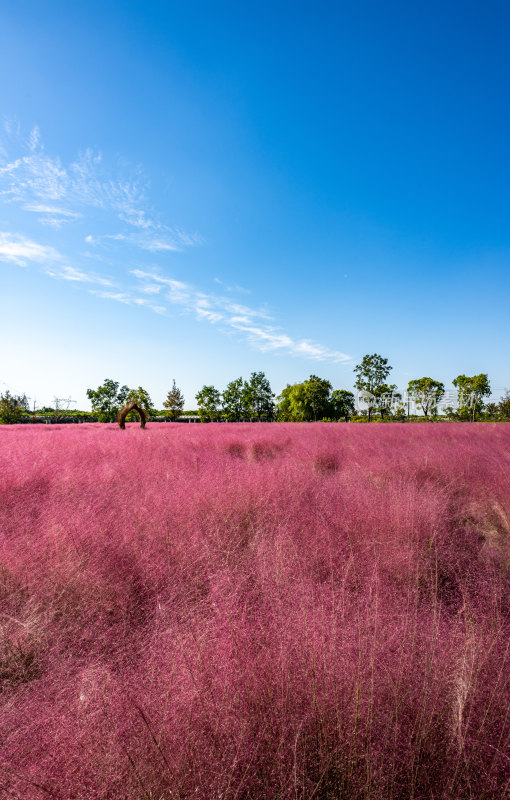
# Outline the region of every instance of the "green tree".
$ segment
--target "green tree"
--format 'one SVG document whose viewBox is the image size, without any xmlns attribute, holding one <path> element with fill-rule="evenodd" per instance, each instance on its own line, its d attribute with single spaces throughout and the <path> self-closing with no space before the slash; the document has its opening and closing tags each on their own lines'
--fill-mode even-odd
<svg viewBox="0 0 510 800">
<path fill-rule="evenodd" d="M 219 391 L 212 385 L 204 385 L 200 391 L 195 395 L 198 405 L 198 409 L 201 421 L 201 422 L 205 422 L 206 420 L 215 421 L 219 418 L 220 412 L 221 396 Z"/>
<path fill-rule="evenodd" d="M 453 381 L 453 385 L 458 389 L 458 413 L 461 419 L 471 418 L 474 422 L 477 415 L 482 413 L 484 406 L 484 402 L 483 398 L 489 396 L 491 392 L 489 380 L 487 374 L 481 374 L 471 377 L 459 374 Z"/>
<path fill-rule="evenodd" d="M 163 404 L 163 406 L 167 409 L 172 420 L 176 420 L 182 413 L 184 406 L 184 396 L 178 387 L 177 387 L 175 379 L 173 379 L 172 389 L 168 392 L 167 397 Z"/>
<path fill-rule="evenodd" d="M 501 399 L 498 405 L 498 415 L 500 419 L 505 420 L 510 420 L 510 391 L 507 391 L 505 395 Z"/>
<path fill-rule="evenodd" d="M 329 407 L 329 399 L 332 388 L 331 384 L 327 379 L 322 379 L 315 375 L 310 375 L 309 379 L 304 384 L 304 391 L 306 403 L 311 411 L 314 421 L 328 415 Z"/>
<path fill-rule="evenodd" d="M 355 412 L 355 398 L 353 393 L 346 390 L 333 390 L 331 395 L 330 402 L 333 419 L 343 419 L 347 422 Z"/>
<path fill-rule="evenodd" d="M 372 411 L 377 406 L 376 392 L 384 383 L 390 372 L 392 367 L 388 365 L 388 359 L 376 354 L 364 356 L 361 363 L 357 365 L 354 369 L 356 376 L 355 386 L 359 392 L 364 392 L 364 399 L 367 404 L 368 420 L 370 423 Z"/>
<path fill-rule="evenodd" d="M 394 406 L 403 398 L 397 390 L 396 384 L 386 385 L 388 384 L 383 383 L 374 388 L 373 394 L 375 401 L 374 405 L 383 419 L 385 415 L 392 416 Z"/>
<path fill-rule="evenodd" d="M 429 377 L 420 378 L 409 381 L 407 389 L 408 394 L 413 398 L 428 419 L 429 414 L 436 416 L 439 403 L 445 392 L 444 384 Z"/>
<path fill-rule="evenodd" d="M 501 397 L 499 403 L 491 402 L 486 404 L 485 409 L 485 418 L 491 420 L 498 420 L 505 421 L 510 420 L 510 391 L 507 391 L 504 396 Z"/>
<path fill-rule="evenodd" d="M 291 422 L 303 421 L 306 419 L 307 405 L 304 382 L 299 384 L 287 385 L 277 398 L 277 418 L 281 421 L 293 421 Z"/>
<path fill-rule="evenodd" d="M 245 407 L 249 409 L 250 416 L 256 416 L 259 422 L 263 419 L 269 421 L 273 419 L 275 411 L 274 399 L 274 395 L 271 389 L 270 383 L 264 372 L 253 372 L 250 377 L 249 381 L 244 383 L 243 390 L 243 400 Z"/>
<path fill-rule="evenodd" d="M 500 404 L 493 402 L 486 404 L 485 409 L 485 417 L 490 420 L 495 420 L 500 418 Z"/>
<path fill-rule="evenodd" d="M 226 418 L 231 421 L 235 421 L 239 422 L 246 414 L 249 414 L 249 409 L 246 402 L 246 396 L 244 392 L 244 385 L 242 377 L 241 377 L 230 382 L 222 394 L 222 399 L 223 413 Z"/>
<path fill-rule="evenodd" d="M 0 424 L 15 424 L 20 422 L 23 412 L 29 410 L 28 400 L 25 395 L 19 396 L 14 396 L 7 390 L 4 394 L 0 394 Z"/>
<path fill-rule="evenodd" d="M 95 390 L 91 389 L 87 389 L 87 396 L 91 402 L 93 412 L 97 415 L 100 422 L 114 422 L 120 409 L 125 405 L 130 389 L 125 385 L 119 389 L 119 383 L 110 379 L 105 379 L 104 383 Z"/>
<path fill-rule="evenodd" d="M 315 420 L 330 416 L 332 409 L 330 402 L 331 383 L 312 374 L 309 379 L 301 383 L 286 386 L 277 399 L 278 403 L 278 419 L 282 421 L 308 421 Z"/>
<path fill-rule="evenodd" d="M 451 421 L 456 421 L 460 419 L 457 411 L 453 406 L 449 405 L 449 406 L 444 407 L 443 412 L 444 416 Z"/>
</svg>

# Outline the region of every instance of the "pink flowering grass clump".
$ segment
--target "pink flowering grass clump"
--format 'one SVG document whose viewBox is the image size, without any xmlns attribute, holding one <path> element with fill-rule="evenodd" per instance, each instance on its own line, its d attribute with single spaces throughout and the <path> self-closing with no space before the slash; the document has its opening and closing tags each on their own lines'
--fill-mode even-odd
<svg viewBox="0 0 510 800">
<path fill-rule="evenodd" d="M 192 425 L 152 423 L 143 431 L 134 423 L 124 431 L 109 425 L 0 427 L 0 798 L 76 800 L 257 800 L 390 800 L 427 798 L 501 800 L 509 795 L 510 773 L 510 425 L 404 425 L 286 424 Z"/>
</svg>

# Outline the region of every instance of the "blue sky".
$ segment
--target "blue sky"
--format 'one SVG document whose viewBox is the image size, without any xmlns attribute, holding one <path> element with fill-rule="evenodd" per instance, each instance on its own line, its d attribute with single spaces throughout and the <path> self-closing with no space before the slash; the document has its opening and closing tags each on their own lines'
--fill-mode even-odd
<svg viewBox="0 0 510 800">
<path fill-rule="evenodd" d="M 34 2 L 4 0 L 0 13 L 0 334 L 0 388 L 30 395 L 40 405 L 71 395 L 83 409 L 89 407 L 85 392 L 110 377 L 132 386 L 144 385 L 159 407 L 174 377 L 192 408 L 195 392 L 206 382 L 222 389 L 230 379 L 263 369 L 276 391 L 313 373 L 330 379 L 335 388 L 353 388 L 353 365 L 366 353 L 381 352 L 394 367 L 390 378 L 404 389 L 410 379 L 427 375 L 450 385 L 455 375 L 488 372 L 496 397 L 510 384 L 508 317 L 510 278 L 510 109 L 508 104 L 510 12 L 507 2 L 317 2 L 313 4 L 266 2 Z"/>
</svg>

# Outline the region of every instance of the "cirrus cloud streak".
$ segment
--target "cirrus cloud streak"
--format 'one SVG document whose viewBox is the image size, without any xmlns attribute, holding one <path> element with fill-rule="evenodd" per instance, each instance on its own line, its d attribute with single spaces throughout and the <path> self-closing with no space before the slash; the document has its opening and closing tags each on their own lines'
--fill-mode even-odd
<svg viewBox="0 0 510 800">
<path fill-rule="evenodd" d="M 249 294 L 250 290 L 236 284 L 230 285 L 217 277 L 210 276 L 226 295 L 203 290 L 165 274 L 162 265 L 185 248 L 203 244 L 201 236 L 165 224 L 157 210 L 148 202 L 148 182 L 140 168 L 129 171 L 124 163 L 118 162 L 114 169 L 108 169 L 100 154 L 87 149 L 69 163 L 45 151 L 37 126 L 24 138 L 17 126 L 6 124 L 4 128 L 4 142 L 0 134 L 0 203 L 22 215 L 23 226 L 30 234 L 0 231 L 0 260 L 25 267 L 32 263 L 42 266 L 47 277 L 80 287 L 101 299 L 109 300 L 133 307 L 143 307 L 164 316 L 172 306 L 200 321 L 215 326 L 221 333 L 243 339 L 258 351 L 291 355 L 309 360 L 339 363 L 351 360 L 350 356 L 309 339 L 294 336 L 281 328 L 264 305 L 258 308 L 236 300 L 235 295 Z M 153 266 L 132 269 L 135 250 L 147 251 L 156 262 Z M 92 258 L 96 269 L 88 269 Z"/>
<path fill-rule="evenodd" d="M 271 318 L 266 309 L 254 308 L 234 302 L 229 298 L 198 290 L 190 284 L 152 272 L 140 269 L 136 269 L 131 272 L 142 283 L 141 292 L 157 294 L 160 286 L 166 298 L 173 305 L 180 306 L 185 312 L 194 313 L 199 322 L 203 320 L 220 327 L 223 332 L 231 334 L 237 332 L 247 339 L 253 347 L 264 352 L 284 353 L 317 361 L 328 361 L 339 363 L 350 361 L 352 356 L 306 339 L 293 338 L 278 327 L 270 323 Z"/>
</svg>

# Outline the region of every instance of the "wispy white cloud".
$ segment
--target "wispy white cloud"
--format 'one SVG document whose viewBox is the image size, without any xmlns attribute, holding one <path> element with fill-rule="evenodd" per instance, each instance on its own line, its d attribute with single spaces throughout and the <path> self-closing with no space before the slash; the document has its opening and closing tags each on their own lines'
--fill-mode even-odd
<svg viewBox="0 0 510 800">
<path fill-rule="evenodd" d="M 64 266 L 57 269 L 48 268 L 45 273 L 52 278 L 82 283 L 92 283 L 107 286 L 111 286 L 113 285 L 112 281 L 94 273 L 89 273 L 71 266 Z"/>
<path fill-rule="evenodd" d="M 276 324 L 265 307 L 253 307 L 237 301 L 233 295 L 249 294 L 249 289 L 214 278 L 224 294 L 205 292 L 188 283 L 161 275 L 158 267 L 132 270 L 131 274 L 136 280 L 135 288 L 126 285 L 124 264 L 132 257 L 133 247 L 146 251 L 156 262 L 171 253 L 204 243 L 199 233 L 188 233 L 164 223 L 148 201 L 148 183 L 139 167 L 127 174 L 126 166 L 119 163 L 112 171 L 103 162 L 101 154 L 86 150 L 67 165 L 57 156 L 45 152 L 37 126 L 25 137 L 16 123 L 4 125 L 4 137 L 0 134 L 0 203 L 17 205 L 30 221 L 42 226 L 32 238 L 7 232 L 0 233 L 0 259 L 24 266 L 31 262 L 42 264 L 48 277 L 75 283 L 99 298 L 134 307 L 144 307 L 158 314 L 165 314 L 169 306 L 179 307 L 183 313 L 193 314 L 198 321 L 214 325 L 224 334 L 241 336 L 254 347 L 264 352 L 283 353 L 317 361 L 341 362 L 350 360 L 349 356 L 308 339 L 293 337 Z M 72 253 L 59 243 L 59 252 L 53 247 L 54 235 L 48 228 L 58 229 L 68 225 L 67 242 L 75 235 L 75 248 Z M 116 280 L 88 269 L 92 259 L 99 270 L 106 267 Z"/>
<path fill-rule="evenodd" d="M 202 240 L 198 233 L 188 233 L 164 224 L 147 199 L 148 182 L 139 167 L 128 174 L 126 166 L 119 163 L 112 170 L 104 164 L 101 154 L 87 149 L 66 166 L 58 156 L 48 155 L 42 144 L 39 130 L 36 126 L 27 137 L 22 135 L 18 126 L 8 122 L 4 126 L 4 141 L 0 141 L 0 201 L 19 204 L 25 211 L 39 214 L 38 223 L 57 229 L 68 223 L 85 220 L 87 209 L 100 210 L 105 218 L 125 224 L 127 230 L 109 235 L 90 235 L 89 242 L 98 245 L 110 240 L 125 241 L 130 245 L 152 252 L 174 251 L 201 244 Z"/>
<path fill-rule="evenodd" d="M 121 303 L 128 305 L 132 304 L 133 298 L 128 294 L 130 293 L 122 292 L 92 290 L 91 288 L 90 293 L 95 295 L 101 298 L 106 299 L 114 300 Z"/>
<path fill-rule="evenodd" d="M 158 314 L 165 314 L 166 310 L 166 307 L 160 305 L 156 305 L 152 303 L 145 298 L 135 296 L 129 292 L 121 292 L 98 290 L 90 289 L 89 292 L 103 299 L 112 300 L 127 305 L 133 305 L 144 306 Z"/>
<path fill-rule="evenodd" d="M 332 350 L 324 346 L 306 339 L 294 339 L 277 327 L 268 325 L 254 325 L 250 318 L 244 317 L 232 317 L 228 321 L 232 328 L 246 335 L 249 341 L 258 349 L 264 352 L 285 352 L 295 356 L 300 356 L 307 359 L 318 361 L 331 361 L 335 363 L 340 363 L 352 360 L 351 356 L 336 350 Z"/>
<path fill-rule="evenodd" d="M 83 214 L 71 210 L 54 206 L 37 203 L 29 203 L 23 206 L 25 210 L 43 215 L 37 219 L 42 224 L 59 230 L 64 223 L 82 218 Z"/>
<path fill-rule="evenodd" d="M 96 245 L 106 241 L 120 241 L 122 242 L 128 240 L 128 236 L 126 234 L 119 233 L 115 234 L 111 234 L 95 235 L 89 234 L 86 236 L 84 241 L 88 244 Z"/>
<path fill-rule="evenodd" d="M 74 206 L 87 206 L 115 211 L 119 215 L 131 215 L 135 218 L 146 212 L 136 206 L 144 199 L 143 189 L 138 183 L 120 180 L 109 175 L 102 167 L 101 155 L 88 150 L 83 153 L 73 162 L 66 167 L 58 156 L 51 156 L 46 153 L 37 136 L 26 149 L 25 153 L 0 166 L 0 194 L 5 200 L 22 203 L 25 208 L 56 201 L 61 201 L 60 211 L 72 211 Z M 18 136 L 16 143 L 20 147 L 21 143 Z"/>
<path fill-rule="evenodd" d="M 251 290 L 241 286 L 237 284 L 229 285 L 217 277 L 215 277 L 214 281 L 223 287 L 226 291 L 230 292 L 234 292 L 238 294 L 250 294 Z"/>
<path fill-rule="evenodd" d="M 109 245 L 113 242 L 121 242 L 128 246 L 134 246 L 147 251 L 155 253 L 167 251 L 179 252 L 186 246 L 198 245 L 202 243 L 202 239 L 198 234 L 190 235 L 186 235 L 165 226 L 161 226 L 158 230 L 130 233 L 121 233 L 96 235 L 88 234 L 85 238 L 86 243 L 94 245 Z"/>
<path fill-rule="evenodd" d="M 164 286 L 167 292 L 167 298 L 171 303 L 182 306 L 188 311 L 195 312 L 199 318 L 208 318 L 216 322 L 226 318 L 230 315 L 237 314 L 243 314 L 250 318 L 263 318 L 268 319 L 269 315 L 266 309 L 262 308 L 255 309 L 232 301 L 231 299 L 198 290 L 190 284 L 167 277 L 155 272 L 150 272 L 140 269 L 130 271 L 145 286 Z"/>
<path fill-rule="evenodd" d="M 53 247 L 42 245 L 33 241 L 22 235 L 4 232 L 0 232 L 0 260 L 14 263 L 20 266 L 26 266 L 28 262 L 46 263 L 51 262 L 60 262 L 61 256 Z"/>
<path fill-rule="evenodd" d="M 41 203 L 26 204 L 23 209 L 33 212 L 73 218 L 78 218 L 82 216 L 80 213 L 70 211 L 70 210 L 53 206 L 45 205 Z"/>
<path fill-rule="evenodd" d="M 33 152 L 33 151 L 37 150 L 39 144 L 40 138 L 40 131 L 38 126 L 34 126 L 30 132 L 28 141 L 28 145 L 29 149 Z"/>
<path fill-rule="evenodd" d="M 53 159 L 41 153 L 31 154 L 14 160 L 0 167 L 0 196 L 7 200 L 24 204 L 61 200 L 69 193 L 71 181 L 68 174 L 61 164 L 59 159 Z"/>
<path fill-rule="evenodd" d="M 330 361 L 339 363 L 351 360 L 349 355 L 314 342 L 308 339 L 297 339 L 292 337 L 277 326 L 270 323 L 270 317 L 266 309 L 253 308 L 234 302 L 229 298 L 203 292 L 197 289 L 190 284 L 140 269 L 136 269 L 131 272 L 142 284 L 141 292 L 154 291 L 154 287 L 163 286 L 166 292 L 166 298 L 171 304 L 179 306 L 186 312 L 194 314 L 199 321 L 205 321 L 220 326 L 225 333 L 241 333 L 253 347 L 264 352 L 280 352 L 317 361 Z"/>
<path fill-rule="evenodd" d="M 143 287 L 142 287 L 141 291 L 147 294 L 151 295 L 155 295 L 160 293 L 162 289 L 162 285 L 160 285 L 149 284 Z"/>
</svg>

